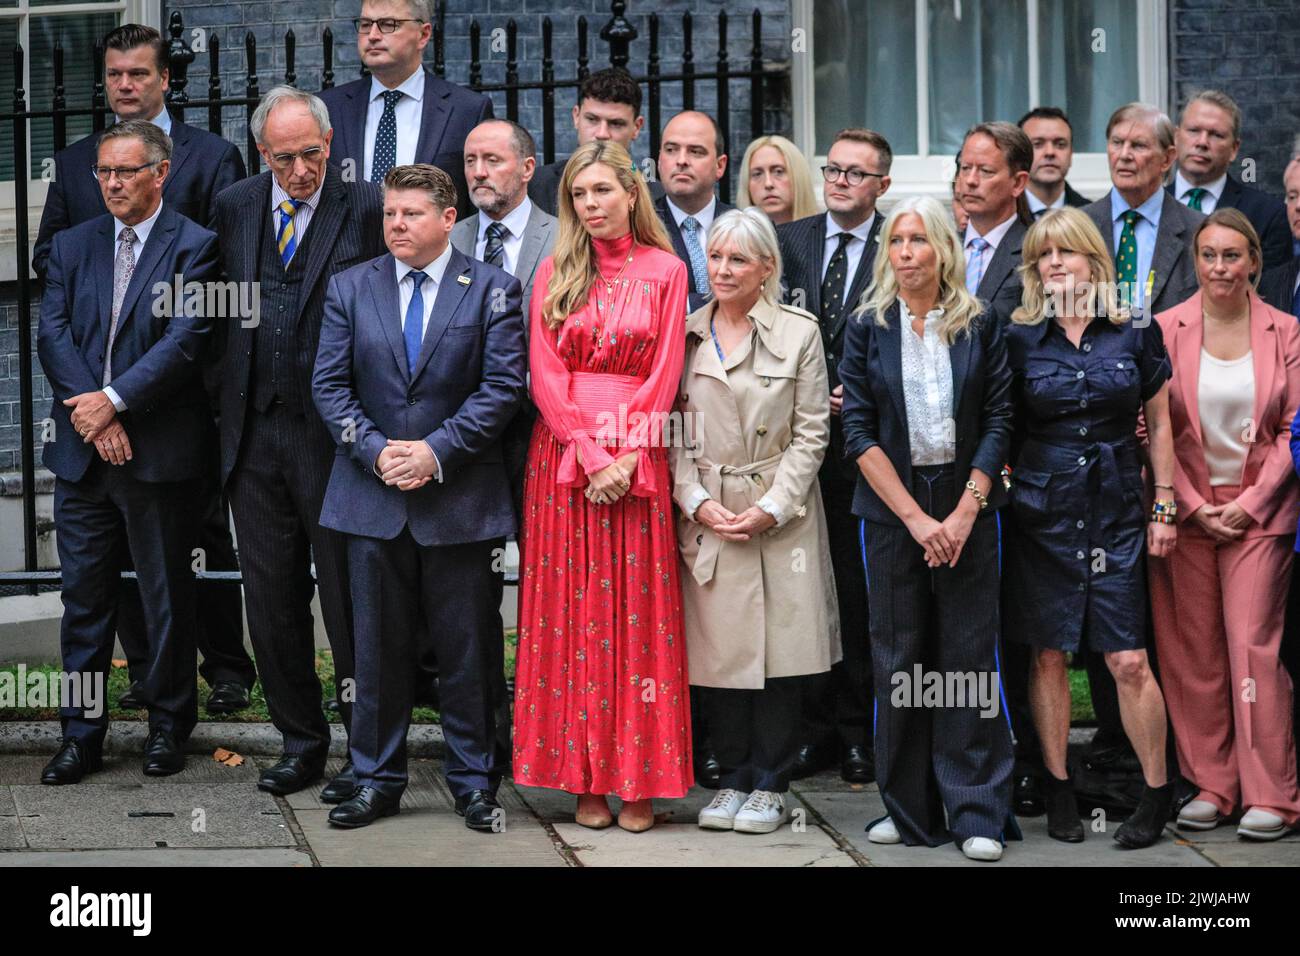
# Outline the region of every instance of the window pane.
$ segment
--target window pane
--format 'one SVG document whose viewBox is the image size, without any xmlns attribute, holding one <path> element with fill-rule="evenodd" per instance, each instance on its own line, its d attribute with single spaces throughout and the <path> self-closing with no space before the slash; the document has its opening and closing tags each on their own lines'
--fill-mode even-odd
<svg viewBox="0 0 1300 956">
<path fill-rule="evenodd" d="M 1040 104 L 1059 106 L 1067 111 L 1073 128 L 1074 148 L 1080 152 L 1105 152 L 1105 124 L 1112 110 L 1139 97 L 1136 5 L 1129 0 L 1039 0 Z"/>
<path fill-rule="evenodd" d="M 12 111 L 14 89 L 12 52 L 18 41 L 18 32 L 17 21 L 13 19 L 0 19 L 0 111 L 7 112 Z M 14 179 L 12 121 L 4 121 L 0 126 L 0 181 L 8 181 Z"/>
<path fill-rule="evenodd" d="M 884 134 L 897 155 L 917 152 L 915 0 L 818 0 L 814 5 L 814 79 L 816 151 L 824 151 L 836 131 L 844 127 L 865 125 Z"/>
<path fill-rule="evenodd" d="M 930 154 L 955 155 L 969 126 L 984 120 L 1004 120 L 1015 122 L 1028 108 L 1028 37 L 1026 0 L 928 0 Z"/>
<path fill-rule="evenodd" d="M 30 87 L 28 94 L 32 109 L 51 109 L 54 95 L 53 50 L 57 41 L 64 49 L 63 87 L 66 107 L 71 108 L 90 107 L 95 79 L 93 48 L 96 39 L 103 36 L 118 24 L 117 13 L 91 15 L 59 16 L 32 16 L 29 27 L 31 50 L 29 56 Z M 39 177 L 44 159 L 55 154 L 53 118 L 31 120 L 30 149 L 32 176 Z M 94 123 L 90 115 L 66 118 L 66 145 L 75 142 L 90 132 Z"/>
</svg>

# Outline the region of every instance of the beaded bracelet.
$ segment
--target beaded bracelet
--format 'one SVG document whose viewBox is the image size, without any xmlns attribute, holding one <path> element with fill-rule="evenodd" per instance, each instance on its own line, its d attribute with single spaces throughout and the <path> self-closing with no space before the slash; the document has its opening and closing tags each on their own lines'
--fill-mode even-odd
<svg viewBox="0 0 1300 956">
<path fill-rule="evenodd" d="M 1177 514 L 1177 506 L 1174 501 L 1168 500 L 1156 499 L 1153 503 L 1151 516 L 1150 520 L 1156 523 L 1173 524 Z"/>
</svg>

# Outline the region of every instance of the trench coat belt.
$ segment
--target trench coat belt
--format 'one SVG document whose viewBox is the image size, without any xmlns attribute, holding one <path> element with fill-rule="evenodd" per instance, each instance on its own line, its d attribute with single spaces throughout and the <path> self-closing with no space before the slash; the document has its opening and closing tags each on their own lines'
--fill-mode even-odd
<svg viewBox="0 0 1300 956">
<path fill-rule="evenodd" d="M 731 490 L 740 490 L 752 507 L 767 490 L 771 472 L 775 471 L 783 456 L 782 452 L 764 459 L 742 465 L 716 463 L 699 468 L 700 482 L 713 499 L 721 503 L 724 487 L 730 483 Z M 705 585 L 712 580 L 723 541 L 719 536 L 711 531 L 706 531 L 692 568 L 692 574 L 698 584 Z"/>
</svg>

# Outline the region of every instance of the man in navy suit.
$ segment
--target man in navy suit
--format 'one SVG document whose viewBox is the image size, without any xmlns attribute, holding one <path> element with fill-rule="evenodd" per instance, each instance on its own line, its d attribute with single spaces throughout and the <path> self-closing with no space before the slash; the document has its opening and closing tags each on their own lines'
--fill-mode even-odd
<svg viewBox="0 0 1300 956">
<path fill-rule="evenodd" d="M 237 149 L 226 140 L 173 119 L 163 104 L 169 80 L 167 46 L 156 29 L 136 24 L 123 24 L 105 36 L 105 87 L 108 100 L 119 120 L 147 120 L 158 126 L 172 141 L 171 161 L 162 196 L 170 209 L 206 227 L 214 211 L 216 194 L 245 175 L 245 165 Z M 204 583 L 199 589 L 199 626 L 193 635 L 203 656 L 200 672 L 212 690 L 206 708 L 213 714 L 231 713 L 247 706 L 256 671 L 244 647 L 242 603 L 238 586 Z M 89 169 L 96 163 L 97 132 L 54 154 L 55 176 L 49 187 L 33 257 L 33 270 L 43 278 L 55 234 L 106 213 L 106 207 Z M 116 625 L 134 684 L 119 702 L 125 708 L 143 706 L 136 684 L 143 680 L 147 645 L 141 600 L 134 582 L 124 580 Z M 204 512 L 197 544 L 203 549 L 207 570 L 235 570 L 237 565 L 225 506 L 213 475 L 203 491 Z"/>
<path fill-rule="evenodd" d="M 1290 312 L 1300 320 L 1300 157 L 1292 159 L 1284 171 L 1283 184 L 1284 184 L 1289 236 L 1294 242 L 1297 253 L 1281 265 L 1265 271 L 1259 286 L 1259 293 L 1264 300 L 1276 308 Z"/>
<path fill-rule="evenodd" d="M 51 416 L 55 437 L 44 446 L 44 464 L 56 475 L 54 514 L 63 583 L 62 669 L 104 686 L 113 648 L 121 549 L 128 545 L 135 559 L 144 610 L 148 656 L 140 692 L 150 716 L 143 772 L 152 775 L 170 775 L 184 768 L 183 744 L 197 720 L 194 585 L 190 564 L 199 519 L 193 502 L 207 469 L 212 425 L 200 365 L 213 319 L 172 291 L 172 283 L 207 283 L 218 276 L 216 236 L 173 211 L 162 200 L 172 143 L 155 124 L 139 119 L 119 124 L 102 135 L 95 169 L 109 213 L 59 233 L 53 240 L 38 332 L 38 355 L 54 394 Z M 100 768 L 108 713 L 66 703 L 60 709 L 64 742 L 41 776 L 44 784 L 69 784 Z"/>
<path fill-rule="evenodd" d="M 484 119 L 494 116 L 491 98 L 443 80 L 422 65 L 422 52 L 432 36 L 432 5 L 430 0 L 364 0 L 357 23 L 359 55 L 370 76 L 321 92 L 335 132 L 331 161 L 344 167 L 345 180 L 363 179 L 379 185 L 393 166 L 423 162 L 440 167 L 451 176 L 461 203 L 457 213 L 463 216 L 471 213 L 464 173 L 463 145 L 470 131 Z"/>
<path fill-rule="evenodd" d="M 1205 90 L 1194 95 L 1185 106 L 1176 131 L 1177 163 L 1174 179 L 1167 188 L 1174 197 L 1190 208 L 1206 215 L 1221 207 L 1237 208 L 1248 217 L 1260 237 L 1265 269 L 1273 268 L 1291 259 L 1292 247 L 1284 206 L 1276 198 L 1231 176 L 1228 171 L 1240 150 L 1241 110 L 1232 98 L 1219 90 Z"/>
<path fill-rule="evenodd" d="M 315 403 L 338 445 L 320 523 L 346 535 L 354 616 L 356 691 L 350 748 L 358 789 L 328 816 L 337 827 L 360 827 L 397 812 L 407 782 L 406 741 L 421 645 L 431 642 L 442 668 L 440 688 L 448 786 L 469 829 L 501 830 L 504 820 L 495 793 L 501 775 L 493 760 L 494 675 L 503 631 L 494 568 L 503 558 L 505 536 L 517 530 L 501 438 L 524 396 L 526 362 L 519 281 L 502 270 L 467 257 L 449 245 L 457 198 L 450 177 L 435 166 L 420 164 L 392 168 L 384 181 L 385 242 L 391 252 L 330 279 L 313 383 Z"/>
</svg>

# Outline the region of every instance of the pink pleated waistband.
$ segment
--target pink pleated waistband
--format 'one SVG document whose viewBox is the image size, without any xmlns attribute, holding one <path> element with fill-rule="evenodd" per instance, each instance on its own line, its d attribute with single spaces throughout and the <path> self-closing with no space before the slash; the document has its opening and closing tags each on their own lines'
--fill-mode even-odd
<svg viewBox="0 0 1300 956">
<path fill-rule="evenodd" d="M 608 431 L 620 420 L 625 420 L 628 406 L 646 379 L 635 376 L 606 373 L 572 372 L 570 378 L 569 398 L 576 404 L 582 417 L 583 426 L 594 439 L 601 433 L 601 429 Z M 620 406 L 624 410 L 620 418 Z"/>
</svg>

